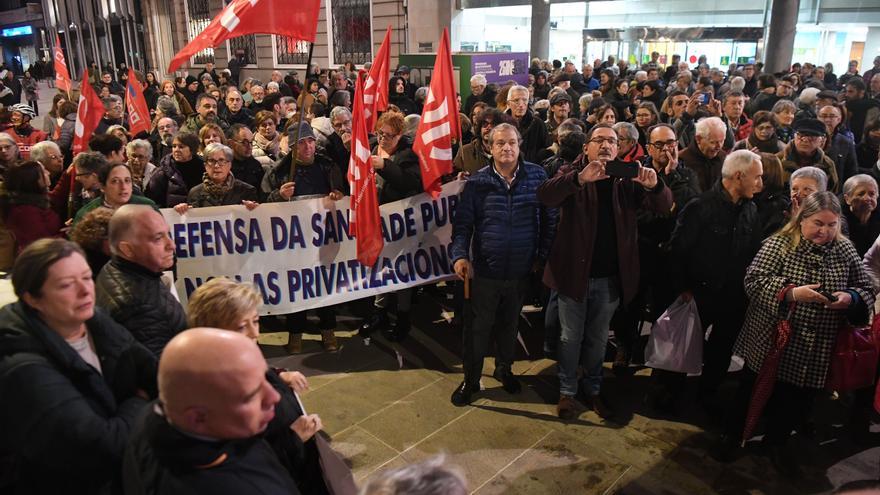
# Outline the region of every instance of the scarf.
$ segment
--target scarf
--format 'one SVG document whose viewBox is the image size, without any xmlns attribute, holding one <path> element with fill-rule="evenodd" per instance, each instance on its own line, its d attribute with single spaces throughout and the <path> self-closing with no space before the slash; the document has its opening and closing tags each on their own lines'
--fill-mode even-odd
<svg viewBox="0 0 880 495">
<path fill-rule="evenodd" d="M 760 140 L 753 133 L 749 137 L 747 142 L 748 142 L 750 148 L 757 147 L 760 152 L 775 154 L 779 153 L 778 137 L 774 134 L 770 139 L 764 141 Z"/>
<path fill-rule="evenodd" d="M 277 131 L 274 138 L 270 140 L 258 132 L 254 134 L 254 142 L 260 149 L 264 151 L 267 156 L 273 157 L 277 155 L 279 150 L 279 145 L 281 133 Z"/>
<path fill-rule="evenodd" d="M 231 172 L 222 184 L 217 184 L 210 179 L 206 172 L 203 176 L 203 190 L 199 198 L 198 207 L 220 206 L 224 206 L 223 200 L 225 196 L 232 188 L 235 180 Z"/>
</svg>

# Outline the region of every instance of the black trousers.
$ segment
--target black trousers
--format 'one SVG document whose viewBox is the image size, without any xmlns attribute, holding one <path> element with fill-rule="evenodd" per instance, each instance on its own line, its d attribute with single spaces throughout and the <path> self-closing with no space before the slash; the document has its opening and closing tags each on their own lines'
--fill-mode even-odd
<svg viewBox="0 0 880 495">
<path fill-rule="evenodd" d="M 474 388 L 478 388 L 483 366 L 484 359 L 489 350 L 489 341 L 494 327 L 496 331 L 496 371 L 509 371 L 515 357 L 516 341 L 518 323 L 529 278 L 510 280 L 497 280 L 480 277 L 476 277 L 471 280 L 470 300 L 465 301 L 465 318 L 463 330 L 463 365 L 466 383 Z"/>
<path fill-rule="evenodd" d="M 335 305 L 333 306 L 327 306 L 315 309 L 315 311 L 319 318 L 319 330 L 331 330 L 335 328 L 336 324 L 336 320 Z M 302 312 L 288 314 L 287 319 L 290 334 L 302 334 L 308 325 L 307 318 L 307 311 L 301 311 Z"/>
<path fill-rule="evenodd" d="M 819 389 L 801 387 L 778 381 L 774 385 L 773 392 L 764 408 L 762 416 L 766 419 L 765 434 L 765 441 L 772 445 L 784 445 L 792 431 L 801 426 L 807 419 L 812 410 L 812 405 Z M 741 438 L 757 374 L 746 368 L 742 374 L 735 398 L 725 422 L 725 434 L 735 438 Z"/>
</svg>

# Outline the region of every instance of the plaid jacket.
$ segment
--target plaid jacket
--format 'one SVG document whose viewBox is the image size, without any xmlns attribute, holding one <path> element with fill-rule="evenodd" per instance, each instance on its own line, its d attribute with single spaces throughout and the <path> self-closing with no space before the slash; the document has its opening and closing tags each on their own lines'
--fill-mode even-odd
<svg viewBox="0 0 880 495">
<path fill-rule="evenodd" d="M 780 305 L 776 297 L 784 286 L 791 283 L 797 286 L 818 283 L 831 292 L 853 289 L 867 308 L 873 307 L 875 295 L 870 279 L 852 243 L 847 239 L 834 240 L 823 246 L 802 239 L 797 248 L 791 251 L 788 238 L 775 234 L 766 241 L 748 269 L 745 279 L 745 289 L 750 301 L 743 329 L 738 339 L 733 353 L 744 358 L 747 366 L 754 372 L 759 372 L 764 358 L 773 344 L 777 323 L 787 315 L 788 305 Z M 823 388 L 838 330 L 846 322 L 846 311 L 825 309 L 822 305 L 811 303 L 800 303 L 791 317 L 792 335 L 783 353 L 776 380 L 802 387 Z"/>
</svg>

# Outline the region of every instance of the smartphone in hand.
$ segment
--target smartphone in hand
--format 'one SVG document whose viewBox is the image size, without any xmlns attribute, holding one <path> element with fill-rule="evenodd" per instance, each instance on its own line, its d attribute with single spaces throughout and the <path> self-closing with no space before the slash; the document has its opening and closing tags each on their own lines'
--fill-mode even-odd
<svg viewBox="0 0 880 495">
<path fill-rule="evenodd" d="M 639 167 L 637 163 L 627 163 L 619 161 L 606 162 L 605 171 L 606 175 L 613 177 L 628 178 L 634 178 L 638 177 Z"/>
</svg>

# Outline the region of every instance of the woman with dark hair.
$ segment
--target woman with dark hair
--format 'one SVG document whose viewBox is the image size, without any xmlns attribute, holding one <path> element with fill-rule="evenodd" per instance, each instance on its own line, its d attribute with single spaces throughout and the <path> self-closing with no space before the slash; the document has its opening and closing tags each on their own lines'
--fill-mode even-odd
<svg viewBox="0 0 880 495">
<path fill-rule="evenodd" d="M 269 168 L 279 157 L 281 134 L 277 129 L 277 121 L 274 112 L 267 110 L 262 110 L 256 113 L 254 124 L 255 131 L 252 146 L 252 156 L 261 163 L 264 169 Z"/>
<path fill-rule="evenodd" d="M 635 115 L 634 123 L 639 133 L 639 143 L 643 148 L 647 148 L 648 138 L 648 130 L 653 126 L 660 122 L 659 112 L 653 102 L 643 102 L 638 105 Z"/>
<path fill-rule="evenodd" d="M 51 209 L 49 197 L 49 173 L 40 163 L 33 161 L 26 161 L 18 164 L 8 169 L 5 174 L 5 185 L 7 194 L 4 198 L 3 216 L 5 224 L 14 238 L 19 252 L 38 239 L 52 237 L 59 237 L 62 223 L 56 212 Z"/>
<path fill-rule="evenodd" d="M 856 151 L 858 166 L 863 173 L 869 173 L 877 179 L 880 178 L 880 170 L 877 165 L 880 154 L 880 120 L 875 120 L 866 125 L 864 131 L 864 137 L 857 147 Z"/>
<path fill-rule="evenodd" d="M 615 81 L 612 91 L 603 94 L 603 98 L 614 107 L 621 120 L 629 121 L 632 115 L 631 106 L 631 102 L 629 98 L 629 82 L 624 78 L 620 78 Z"/>
<path fill-rule="evenodd" d="M 159 86 L 159 82 L 154 71 L 148 71 L 145 75 L 145 80 L 146 84 L 143 93 L 149 110 L 152 111 L 156 109 L 156 102 L 160 93 Z"/>
<path fill-rule="evenodd" d="M 753 198 L 757 207 L 759 223 L 762 229 L 762 239 L 768 237 L 779 230 L 787 221 L 790 215 L 791 202 L 789 190 L 784 180 L 784 174 L 781 161 L 774 153 L 759 152 L 763 168 L 763 190 Z"/>
<path fill-rule="evenodd" d="M 406 95 L 406 80 L 398 76 L 390 78 L 389 85 L 390 89 L 389 98 L 389 102 L 395 105 L 400 109 L 404 116 L 412 114 L 416 112 L 416 104 Z"/>
<path fill-rule="evenodd" d="M 110 162 L 98 170 L 97 175 L 102 194 L 86 204 L 77 212 L 73 222 L 74 226 L 89 212 L 100 207 L 115 210 L 126 204 L 134 204 L 147 205 L 157 209 L 156 203 L 141 195 L 134 194 L 134 186 L 131 169 L 127 163 Z"/>
<path fill-rule="evenodd" d="M 747 138 L 737 142 L 732 149 L 736 150 L 743 149 L 753 150 L 757 148 L 757 152 L 777 154 L 782 151 L 785 146 L 776 136 L 778 122 L 774 113 L 762 110 L 755 113 L 753 119 L 753 124 L 751 132 Z"/>
<path fill-rule="evenodd" d="M 199 140 L 197 135 L 185 132 L 179 132 L 172 140 L 172 152 L 161 160 L 158 167 L 151 177 L 145 192 L 145 195 L 160 207 L 172 207 L 185 201 L 188 194 L 191 189 L 202 182 L 202 177 L 204 173 L 204 161 L 198 156 Z"/>
<path fill-rule="evenodd" d="M 603 96 L 609 93 L 614 89 L 615 85 L 616 76 L 612 70 L 606 68 L 601 71 L 599 77 L 600 80 L 599 91 Z"/>
<path fill-rule="evenodd" d="M 156 361 L 151 352 L 135 341 L 129 332 L 96 307 L 92 274 L 81 249 L 75 243 L 60 239 L 43 239 L 33 243 L 18 256 L 12 271 L 12 284 L 18 300 L 0 309 L 0 393 L 5 397 L 2 415 L 2 450 L 13 457 L 12 493 L 54 493 L 77 494 L 117 493 L 121 488 L 119 483 L 123 455 L 131 428 L 156 392 Z"/>
<path fill-rule="evenodd" d="M 175 82 L 165 79 L 159 87 L 159 93 L 157 97 L 157 104 L 158 102 L 158 96 L 164 95 L 172 98 L 177 115 L 188 116 L 194 112 L 192 106 L 184 95 L 180 90 Z"/>
<path fill-rule="evenodd" d="M 57 93 L 53 98 L 51 108 L 47 115 L 43 118 L 43 124 L 41 130 L 46 133 L 49 139 L 56 140 L 60 135 L 61 124 L 63 124 L 65 115 L 60 115 L 61 105 L 65 102 L 69 101 L 67 94 L 63 93 Z"/>
<path fill-rule="evenodd" d="M 534 90 L 533 96 L 536 101 L 538 100 L 547 99 L 550 91 L 552 88 L 548 81 L 548 73 L 542 70 L 538 72 L 535 76 L 535 82 L 533 86 Z"/>
</svg>

